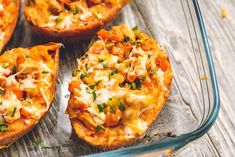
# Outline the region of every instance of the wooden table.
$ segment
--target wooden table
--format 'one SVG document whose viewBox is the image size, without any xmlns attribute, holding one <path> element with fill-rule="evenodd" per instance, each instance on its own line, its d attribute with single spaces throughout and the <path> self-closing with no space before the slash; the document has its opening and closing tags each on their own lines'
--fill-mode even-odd
<svg viewBox="0 0 235 157">
<path fill-rule="evenodd" d="M 235 68 L 235 16 L 234 12 L 235 8 L 235 0 L 200 0 L 200 5 L 203 15 L 212 49 L 213 57 L 217 73 L 221 97 L 221 108 L 218 119 L 215 124 L 208 133 L 201 138 L 185 147 L 173 156 L 181 157 L 193 156 L 198 157 L 202 156 L 209 157 L 219 156 L 226 157 L 231 157 L 235 156 L 235 107 L 233 104 L 235 101 L 234 93 L 235 95 L 235 80 L 233 76 Z M 0 155 L 7 156 L 32 156 L 34 148 L 32 142 L 38 139 L 43 139 L 47 143 L 57 139 L 49 139 L 51 134 L 57 134 L 58 138 L 66 139 L 70 136 L 69 132 L 65 132 L 65 134 L 60 134 L 60 132 L 53 131 L 54 127 L 61 127 L 65 128 L 64 125 L 70 129 L 70 125 L 67 117 L 63 114 L 66 107 L 67 101 L 64 97 L 67 93 L 67 83 L 70 79 L 71 74 L 71 70 L 75 68 L 76 64 L 75 58 L 78 58 L 82 53 L 82 49 L 86 48 L 88 44 L 80 44 L 80 46 L 72 46 L 62 52 L 61 72 L 58 81 L 62 87 L 58 88 L 54 104 L 47 116 L 42 120 L 34 130 L 20 140 L 19 140 L 7 151 L 2 151 Z M 125 20 L 121 22 L 140 24 L 145 23 L 146 21 L 157 27 L 158 25 L 164 30 L 164 23 L 162 26 L 160 21 L 151 21 L 151 18 L 146 19 L 145 15 L 139 14 L 140 10 L 149 9 L 147 8 L 136 7 L 136 4 L 141 4 L 141 0 L 136 0 L 136 2 L 125 8 L 125 11 L 121 15 L 118 20 Z M 44 42 L 39 39 L 36 39 L 31 36 L 22 16 L 15 34 L 8 48 L 11 48 L 20 46 L 27 47 Z M 150 4 L 157 4 L 166 2 L 169 12 L 175 1 L 179 2 L 181 0 L 143 0 L 143 2 L 147 2 Z M 37 156 L 51 156 L 55 155 L 53 151 L 45 152 L 42 150 L 37 150 Z M 226 18 L 221 18 L 221 8 L 223 7 L 228 10 L 229 14 Z M 88 146 L 82 144 L 77 141 L 72 141 L 76 147 L 74 150 Z M 67 155 L 70 150 L 70 146 L 65 148 L 64 153 L 60 156 Z M 127 14 L 131 9 L 136 10 L 137 14 Z M 154 11 L 161 8 L 153 6 L 152 11 Z M 188 49 L 183 46 L 185 45 L 180 45 L 181 50 Z M 164 36 L 164 32 L 160 36 Z M 27 150 L 31 150 L 31 154 Z M 185 42 L 189 42 L 186 39 Z"/>
<path fill-rule="evenodd" d="M 235 78 L 234 80 L 235 68 L 235 16 L 234 12 L 235 8 L 235 1 L 229 0 L 200 0 L 200 5 L 202 12 L 208 35 L 210 42 L 213 55 L 214 62 L 217 74 L 220 91 L 221 99 L 221 107 L 220 111 L 219 116 L 215 124 L 207 134 L 200 139 L 187 146 L 180 151 L 174 156 L 180 156 L 184 157 L 188 156 L 193 157 L 215 157 L 219 156 L 224 157 L 231 157 L 235 156 L 235 105 L 233 104 L 235 101 Z M 221 10 L 223 6 L 228 11 L 228 15 L 225 19 L 221 17 Z"/>
</svg>

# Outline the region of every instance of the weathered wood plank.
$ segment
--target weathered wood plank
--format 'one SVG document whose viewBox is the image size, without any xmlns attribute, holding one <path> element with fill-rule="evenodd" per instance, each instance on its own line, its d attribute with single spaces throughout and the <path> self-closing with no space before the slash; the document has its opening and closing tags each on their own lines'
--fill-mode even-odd
<svg viewBox="0 0 235 157">
<path fill-rule="evenodd" d="M 185 15 L 190 13 L 186 10 L 182 10 L 182 1 L 186 2 L 188 0 L 147 0 L 143 2 L 142 0 L 136 0 L 126 7 L 114 24 L 125 23 L 131 26 L 138 25 L 143 30 L 158 40 L 163 47 L 168 52 L 173 68 L 174 74 L 174 78 L 171 95 L 167 104 L 157 120 L 147 133 L 152 138 L 145 138 L 138 143 L 142 143 L 163 138 L 168 132 L 178 135 L 194 130 L 199 122 L 202 115 L 203 107 L 202 109 L 203 99 L 201 93 L 200 79 L 197 74 L 201 66 L 197 64 L 193 55 L 197 55 L 199 48 L 192 44 L 195 40 L 190 33 L 192 28 L 187 25 L 189 19 L 185 19 Z M 235 118 L 234 114 L 235 108 L 232 104 L 235 100 L 233 93 L 235 93 L 233 72 L 235 65 L 235 52 L 235 45 L 233 44 L 235 40 L 235 14 L 232 14 L 235 8 L 235 2 L 227 0 L 215 0 L 213 1 L 200 1 L 207 29 L 213 52 L 213 55 L 217 70 L 219 80 L 222 104 L 218 120 L 211 130 L 204 136 L 198 140 L 190 144 L 174 155 L 177 156 L 191 156 L 200 157 L 235 156 Z M 67 89 L 72 71 L 76 66 L 76 58 L 82 55 L 88 44 L 83 42 L 73 45 L 66 45 L 61 54 L 60 73 L 58 80 L 56 95 L 54 103 L 48 114 L 30 133 L 19 140 L 13 146 L 6 150 L 0 152 L 0 156 L 73 156 L 102 151 L 98 149 L 91 147 L 77 139 L 71 132 L 71 127 L 68 119 L 64 112 L 68 101 L 64 96 L 68 93 Z M 42 43 L 44 42 L 32 35 L 25 22 L 23 15 L 12 40 L 8 47 L 9 49 L 15 47 L 21 46 L 26 47 Z M 46 149 L 34 147 L 33 142 L 37 140 L 42 140 L 45 145 L 51 147 Z M 230 13 L 228 18 L 222 19 L 220 14 L 222 4 Z"/>
</svg>

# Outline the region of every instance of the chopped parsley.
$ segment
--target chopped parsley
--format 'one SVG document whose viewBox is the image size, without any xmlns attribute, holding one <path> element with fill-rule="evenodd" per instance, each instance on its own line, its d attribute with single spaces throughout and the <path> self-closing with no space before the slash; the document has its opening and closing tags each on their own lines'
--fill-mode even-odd
<svg viewBox="0 0 235 157">
<path fill-rule="evenodd" d="M 111 76 L 112 76 L 118 73 L 119 71 L 120 70 L 116 69 L 115 70 L 111 72 Z"/>
<path fill-rule="evenodd" d="M 108 68 L 108 64 L 106 64 L 102 63 L 103 68 Z"/>
<path fill-rule="evenodd" d="M 103 59 L 99 59 L 101 58 L 98 59 L 99 63 L 101 63 L 105 60 Z"/>
<path fill-rule="evenodd" d="M 17 71 L 17 65 L 15 63 L 14 66 L 12 70 L 12 71 L 14 75 Z"/>
<path fill-rule="evenodd" d="M 56 24 L 57 24 L 63 20 L 59 17 L 58 16 L 55 20 Z"/>
<path fill-rule="evenodd" d="M 77 76 L 80 71 L 80 70 L 77 69 L 75 72 L 74 70 L 73 77 Z"/>
<path fill-rule="evenodd" d="M 73 15 L 75 15 L 79 13 L 78 7 L 75 7 L 73 11 Z"/>
<path fill-rule="evenodd" d="M 152 76 L 156 73 L 153 71 L 151 71 L 149 72 L 150 76 Z"/>
<path fill-rule="evenodd" d="M 17 107 L 14 107 L 13 111 L 12 112 L 11 117 L 14 117 Z"/>
<path fill-rule="evenodd" d="M 110 111 L 111 113 L 115 113 L 116 111 L 114 107 L 110 107 Z"/>
<path fill-rule="evenodd" d="M 136 84 L 137 83 L 133 82 L 131 84 L 131 89 L 135 90 L 136 88 Z"/>
<path fill-rule="evenodd" d="M 92 92 L 93 98 L 94 102 L 97 98 L 97 95 L 95 91 Z"/>
<path fill-rule="evenodd" d="M 9 67 L 9 63 L 5 63 L 4 65 L 3 63 L 3 68 L 8 68 Z"/>
<path fill-rule="evenodd" d="M 42 74 L 48 74 L 50 72 L 46 71 L 42 71 Z"/>
<path fill-rule="evenodd" d="M 146 76 L 143 76 L 141 79 L 142 82 L 144 82 L 146 78 Z"/>
<path fill-rule="evenodd" d="M 99 112 L 103 112 L 105 108 L 107 105 L 104 103 L 100 104 L 98 104 L 97 107 L 99 111 Z"/>
<path fill-rule="evenodd" d="M 126 36 L 128 37 L 124 37 L 124 42 L 128 42 L 131 41 L 130 37 Z"/>
<path fill-rule="evenodd" d="M 138 26 L 136 26 L 132 28 L 132 31 L 134 31 L 138 30 Z"/>
<path fill-rule="evenodd" d="M 97 86 L 101 81 L 102 83 L 102 80 L 100 80 L 95 83 L 96 84 L 89 85 L 89 88 L 94 89 L 96 85 Z"/>
<path fill-rule="evenodd" d="M 119 104 L 119 108 L 122 112 L 123 111 L 126 109 L 123 103 L 121 103 Z"/>
<path fill-rule="evenodd" d="M 5 95 L 6 91 L 5 89 L 0 88 L 0 94 L 1 96 Z"/>
<path fill-rule="evenodd" d="M 105 131 L 105 130 L 102 126 L 98 125 L 97 125 L 95 129 L 97 133 L 98 132 L 102 130 Z"/>
<path fill-rule="evenodd" d="M 8 131 L 8 124 L 5 122 L 4 121 L 0 121 L 0 132 L 4 132 Z"/>
<path fill-rule="evenodd" d="M 80 79 L 84 79 L 85 77 L 89 77 L 89 76 L 88 72 L 87 74 L 82 74 L 80 75 Z"/>
</svg>

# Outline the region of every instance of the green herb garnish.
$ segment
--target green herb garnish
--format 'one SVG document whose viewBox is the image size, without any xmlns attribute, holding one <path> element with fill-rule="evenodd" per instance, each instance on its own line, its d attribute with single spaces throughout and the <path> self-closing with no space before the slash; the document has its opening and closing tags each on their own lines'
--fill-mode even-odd
<svg viewBox="0 0 235 157">
<path fill-rule="evenodd" d="M 5 95 L 6 91 L 5 89 L 1 89 L 0 87 L 0 94 L 1 96 Z"/>
<path fill-rule="evenodd" d="M 80 75 L 80 79 L 84 79 L 85 77 L 89 77 L 89 76 L 88 72 L 87 74 L 82 74 Z"/>
<path fill-rule="evenodd" d="M 59 17 L 58 16 L 55 20 L 56 24 L 57 24 L 63 20 Z"/>
<path fill-rule="evenodd" d="M 97 133 L 98 132 L 101 130 L 105 131 L 105 130 L 102 126 L 98 125 L 97 125 L 95 129 Z"/>
<path fill-rule="evenodd" d="M 115 108 L 111 107 L 110 106 L 110 111 L 111 113 L 115 113 L 116 112 Z"/>
<path fill-rule="evenodd" d="M 14 66 L 12 70 L 12 72 L 14 75 L 17 71 L 17 65 L 15 63 Z"/>
<path fill-rule="evenodd" d="M 48 74 L 50 72 L 46 71 L 42 71 L 42 74 Z"/>
<path fill-rule="evenodd" d="M 11 117 L 14 117 L 17 107 L 14 107 L 13 111 L 12 112 Z"/>
<path fill-rule="evenodd" d="M 126 109 L 123 103 L 121 103 L 119 104 L 119 108 L 122 112 L 123 111 Z"/>
<path fill-rule="evenodd" d="M 79 13 L 78 7 L 75 7 L 73 11 L 73 15 L 75 15 Z"/>
<path fill-rule="evenodd" d="M 103 112 L 105 107 L 108 106 L 104 103 L 100 104 L 98 104 L 97 107 L 99 111 L 99 112 Z"/>
<path fill-rule="evenodd" d="M 95 101 L 97 97 L 96 92 L 94 91 L 92 92 L 93 98 L 94 102 Z"/>
<path fill-rule="evenodd" d="M 144 82 L 146 78 L 146 76 L 143 76 L 141 79 L 142 82 Z"/>
<path fill-rule="evenodd" d="M 2 121 L 0 121 L 0 132 L 4 132 L 8 131 L 8 124 L 6 122 Z M 4 117 L 3 114 L 2 116 Z M 3 119 L 4 119 L 4 118 L 3 117 Z"/>
</svg>

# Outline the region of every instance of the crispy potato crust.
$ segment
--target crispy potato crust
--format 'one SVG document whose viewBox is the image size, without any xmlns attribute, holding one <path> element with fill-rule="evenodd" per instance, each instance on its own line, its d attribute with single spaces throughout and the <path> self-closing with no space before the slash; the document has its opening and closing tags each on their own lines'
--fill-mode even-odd
<svg viewBox="0 0 235 157">
<path fill-rule="evenodd" d="M 8 147 L 17 140 L 29 132 L 43 117 L 47 114 L 52 103 L 53 102 L 56 84 L 56 79 L 58 74 L 59 66 L 59 49 L 61 45 L 62 44 L 54 43 L 47 43 L 49 44 L 41 45 L 39 46 L 46 46 L 44 47 L 50 46 L 54 47 L 55 45 L 56 49 L 54 56 L 55 65 L 54 69 L 52 69 L 53 76 L 52 81 L 52 85 L 50 89 L 52 96 L 51 100 L 50 105 L 47 110 L 43 112 L 39 119 L 27 118 L 26 118 L 22 116 L 18 119 L 12 123 L 8 124 L 9 131 L 4 132 L 0 132 L 0 149 L 2 148 L 6 148 Z M 25 49 L 29 50 L 32 48 L 26 48 Z"/>
<path fill-rule="evenodd" d="M 88 21 L 88 23 L 80 27 L 78 22 L 78 26 L 67 29 L 58 29 L 54 28 L 42 27 L 35 22 L 32 18 L 27 8 L 30 8 L 27 6 L 25 6 L 25 16 L 28 23 L 31 28 L 31 29 L 35 34 L 39 35 L 46 40 L 53 40 L 60 41 L 64 43 L 68 43 L 75 42 L 81 40 L 87 40 L 91 38 L 96 32 L 113 21 L 120 13 L 123 7 L 128 4 L 131 0 L 119 0 L 117 5 L 113 6 L 103 15 L 101 19 L 97 20 Z"/>
<path fill-rule="evenodd" d="M 2 51 L 11 38 L 12 35 L 18 22 L 20 11 L 20 0 L 15 0 L 16 5 L 16 9 L 14 11 L 15 16 L 14 14 L 10 27 L 9 25 L 7 30 L 6 28 L 6 32 L 4 32 L 5 34 L 4 39 L 2 44 L 2 46 L 0 42 L 0 52 Z"/>
</svg>

